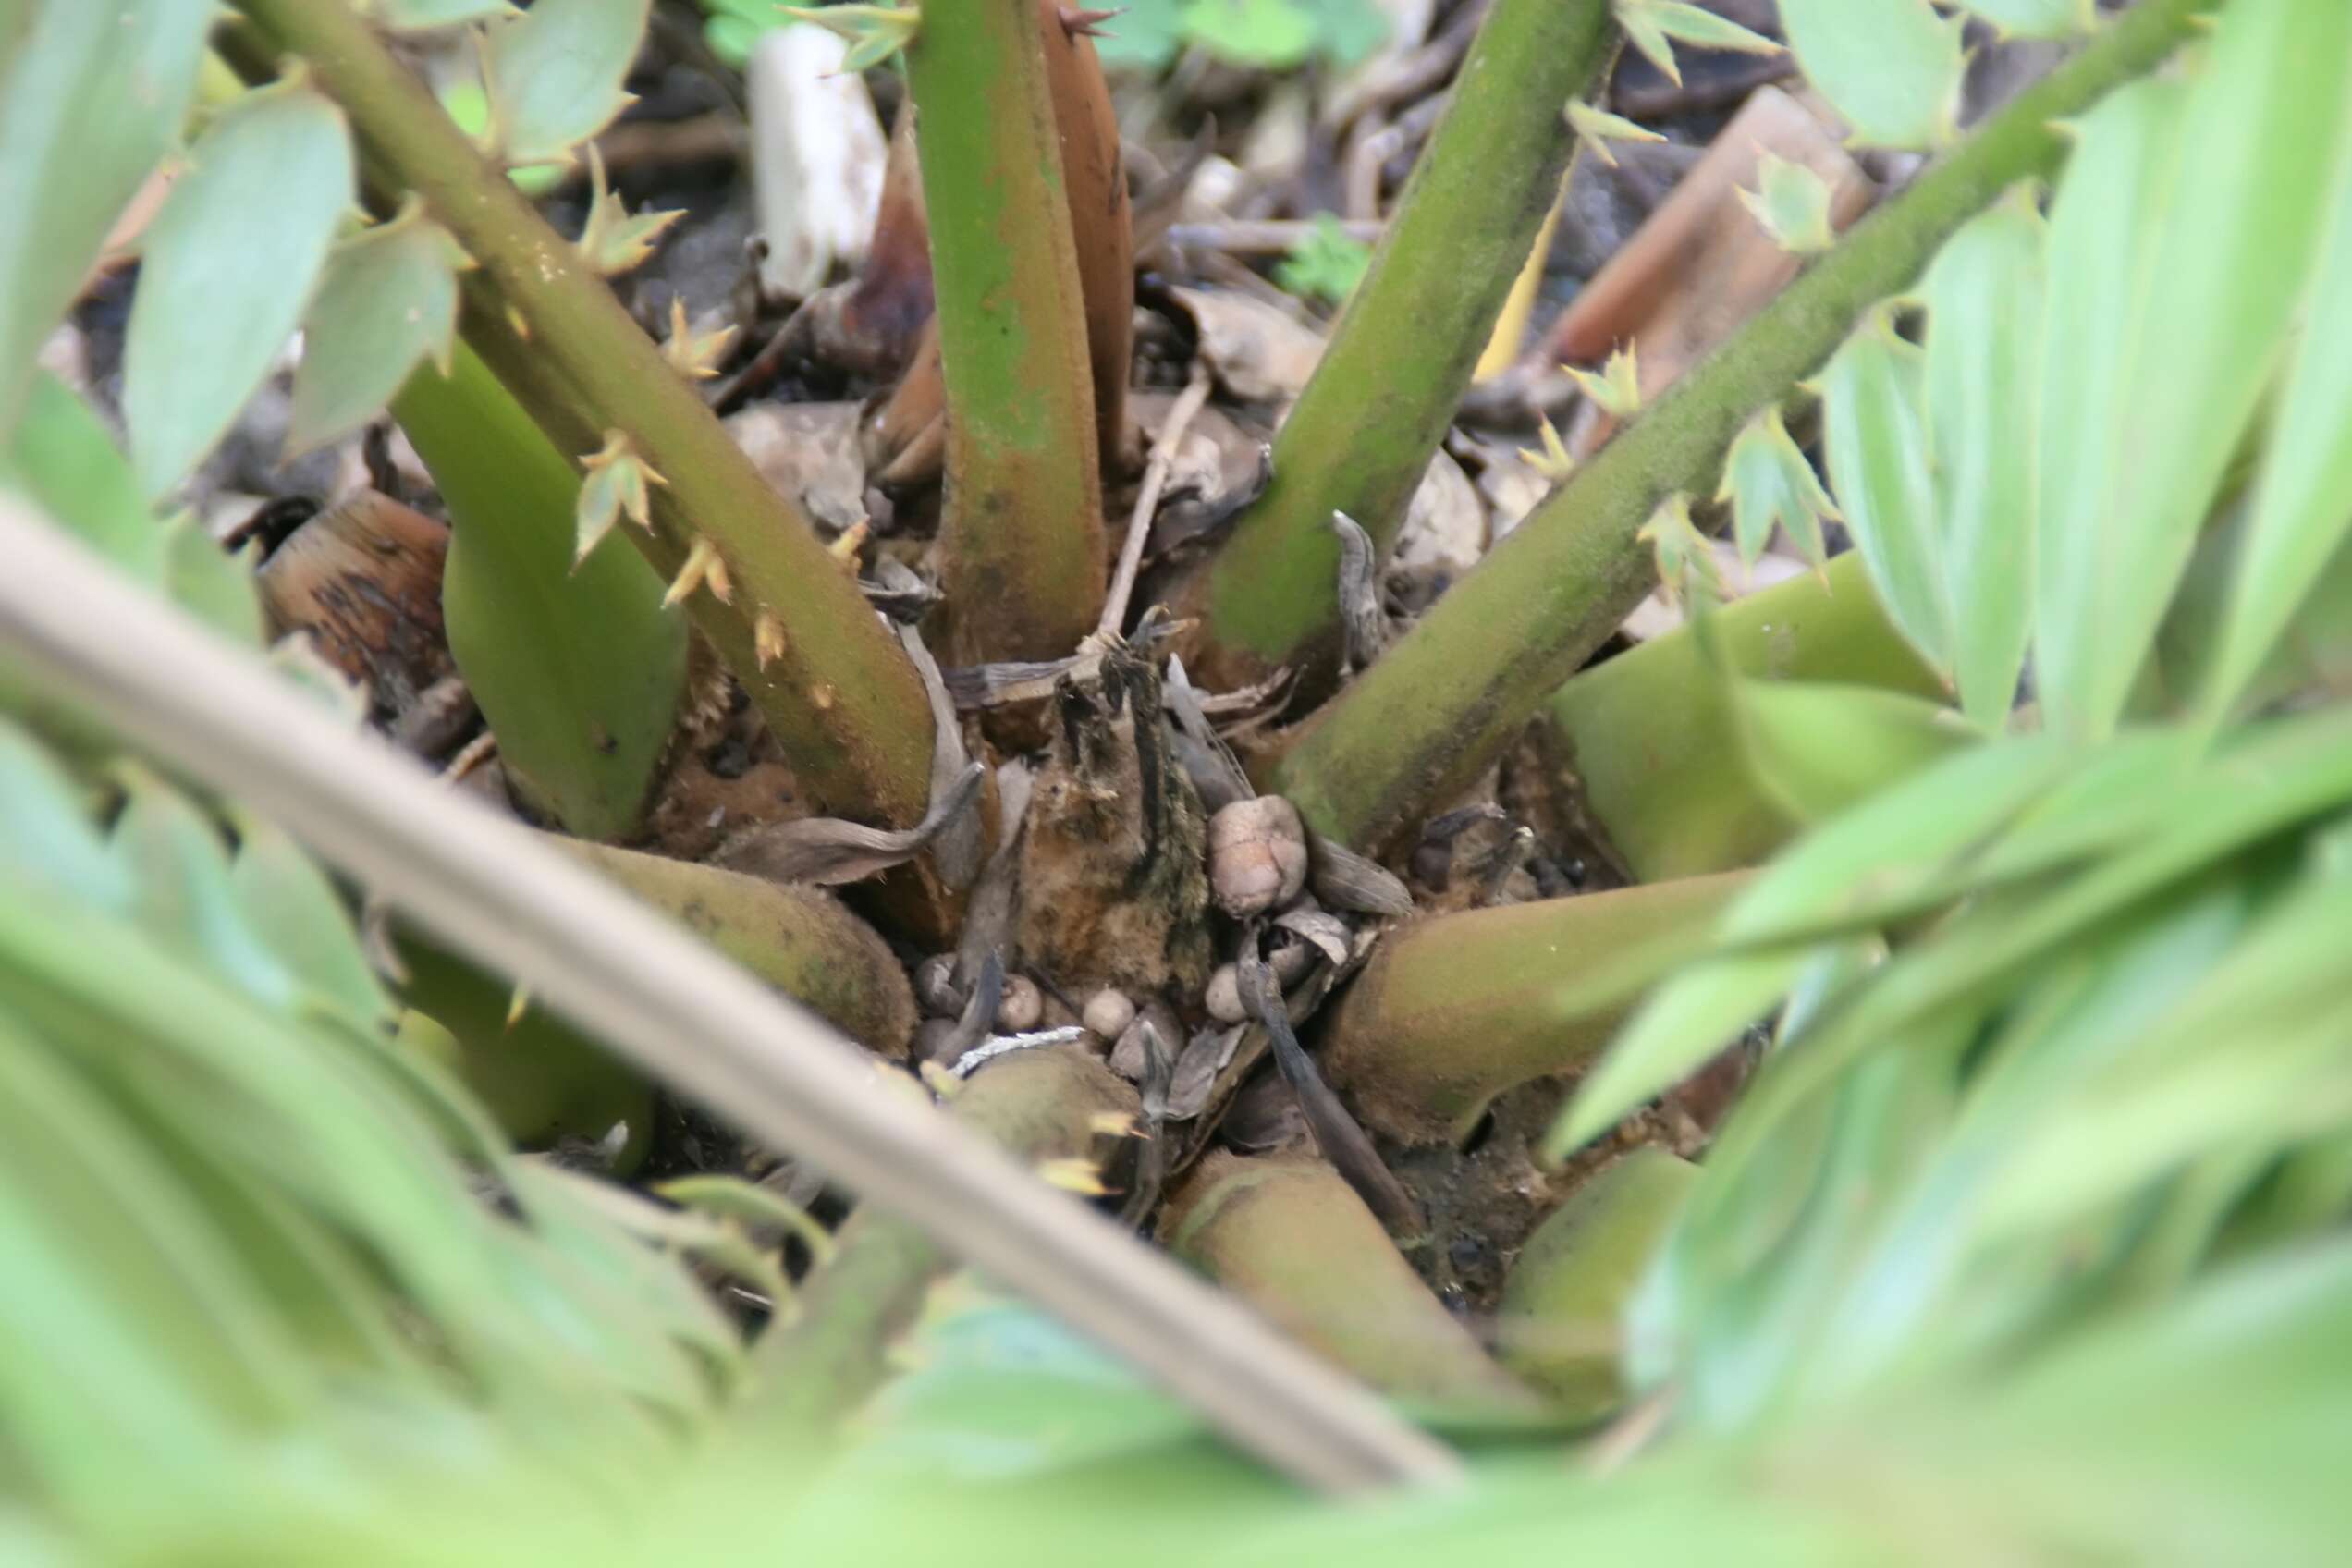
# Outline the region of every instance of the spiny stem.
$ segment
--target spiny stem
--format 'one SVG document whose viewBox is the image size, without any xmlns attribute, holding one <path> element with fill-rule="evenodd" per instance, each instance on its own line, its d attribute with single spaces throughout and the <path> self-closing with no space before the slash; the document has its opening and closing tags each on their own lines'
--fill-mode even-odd
<svg viewBox="0 0 2352 1568">
<path fill-rule="evenodd" d="M 1463 396 L 1501 309 L 1554 203 L 1574 140 L 1562 109 L 1593 77 L 1615 37 L 1606 0 L 1497 0 L 1462 67 L 1451 104 L 1417 164 L 1392 220 L 1310 380 L 1276 437 L 1271 484 L 1241 519 L 1198 589 L 1210 680 L 1240 685 L 1303 657 L 1327 670 L 1336 666 L 1338 621 L 1330 590 L 1339 547 L 1327 524 L 1334 509 L 1354 517 L 1386 551 Z"/>
<path fill-rule="evenodd" d="M 597 451 L 607 431 L 622 430 L 646 462 L 671 481 L 654 494 L 655 530 L 626 530 L 666 580 L 674 575 L 699 538 L 721 551 L 738 592 L 733 608 L 697 594 L 687 608 L 759 706 L 812 798 L 827 813 L 907 824 L 920 819 L 927 802 L 931 727 L 919 675 L 849 578 L 828 559 L 808 520 L 771 487 L 591 268 L 475 148 L 374 31 L 346 6 L 327 0 L 238 0 L 238 6 L 275 49 L 301 57 L 349 117 L 372 180 L 398 190 L 414 190 L 480 265 L 464 276 L 467 337 L 560 449 L 578 455 Z M 785 647 L 762 664 L 753 648 L 753 618 L 766 607 L 789 628 Z"/>
<path fill-rule="evenodd" d="M 1365 849 L 1388 844 L 1430 806 L 1476 775 L 1655 585 L 1646 553 L 1635 535 L 1668 494 L 1711 492 L 1729 445 L 1744 423 L 1831 353 L 1865 309 L 1905 286 L 1955 228 L 2019 180 L 2051 173 L 2068 146 L 2054 124 L 2160 64 L 2220 0 L 2150 0 L 2118 18 L 2066 64 L 2025 92 L 1868 219 L 1559 489 L 1407 635 L 1320 715 L 1277 770 L 1274 786 L 1320 831 Z"/>
</svg>

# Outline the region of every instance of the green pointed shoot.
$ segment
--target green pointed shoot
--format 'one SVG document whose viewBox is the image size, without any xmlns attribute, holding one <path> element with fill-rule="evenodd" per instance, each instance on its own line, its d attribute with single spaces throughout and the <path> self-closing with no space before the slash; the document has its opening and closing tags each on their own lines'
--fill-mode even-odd
<svg viewBox="0 0 2352 1568">
<path fill-rule="evenodd" d="M 2229 574 L 2226 608 L 2199 704 L 2205 723 L 2215 724 L 2240 700 L 2340 552 L 2352 522 L 2352 443 L 2343 436 L 2352 426 L 2352 168 L 2339 153 L 2328 233 L 2305 295 L 2300 342 L 2279 397 L 2252 507 Z"/>
<path fill-rule="evenodd" d="M 1843 522 L 1845 519 L 1820 483 L 1811 464 L 1787 432 L 1781 410 L 1776 405 L 1755 417 L 1734 440 L 1725 460 L 1723 483 L 1715 499 L 1731 506 L 1733 535 L 1743 564 L 1752 567 L 1767 548 L 1775 526 L 1784 531 L 1801 557 L 1819 571 L 1828 560 L 1821 525 L 1826 521 Z"/>
<path fill-rule="evenodd" d="M 1582 394 L 1608 415 L 1621 422 L 1635 418 L 1642 407 L 1637 351 L 1635 345 L 1629 344 L 1611 352 L 1598 374 L 1572 366 L 1562 367 Z"/>
<path fill-rule="evenodd" d="M 0 439 L 16 423 L 36 352 L 73 299 L 116 216 L 178 138 L 194 91 L 214 7 L 209 0 L 128 0 L 112 6 L 47 3 L 36 6 L 12 52 L 0 45 Z"/>
<path fill-rule="evenodd" d="M 1895 332 L 1892 304 L 1875 307 L 1819 374 L 1825 457 L 1833 489 L 1882 604 L 1914 646 L 1948 681 L 1954 664 L 1952 615 L 1930 473 L 1928 433 L 1922 401 L 1924 354 Z"/>
<path fill-rule="evenodd" d="M 2079 734 L 2102 737 L 2117 724 L 2227 468 L 2279 363 L 2330 210 L 2315 194 L 2332 188 L 2341 131 L 2352 111 L 2352 9 L 2327 0 L 2253 0 L 2231 6 L 2187 85 L 2172 155 L 2143 179 L 2147 195 L 2126 209 L 2130 264 L 2064 280 L 2071 298 L 2098 288 L 2126 295 L 2112 370 L 2116 400 L 2103 405 L 2085 449 L 2045 444 L 2044 473 L 2079 462 L 2109 486 L 2062 512 L 2046 512 L 2042 536 L 2069 542 L 2061 575 L 2045 586 L 2038 623 L 2038 673 L 2052 719 Z M 2162 135 L 2127 129 L 2124 155 L 2162 156 Z M 2053 334 L 2061 261 L 2053 218 L 2052 262 Z M 2096 253 L 2065 257 L 2070 268 L 2105 260 Z M 2052 367 L 2067 345 L 2054 337 L 2046 350 Z"/>
<path fill-rule="evenodd" d="M 302 359 L 294 379 L 286 455 L 289 459 L 356 430 L 382 410 L 420 363 L 429 360 L 445 376 L 449 371 L 459 304 L 457 272 L 468 263 L 446 230 L 423 217 L 421 205 L 412 202 L 395 218 L 344 242 L 330 254 L 318 294 L 305 316 Z"/>
<path fill-rule="evenodd" d="M 1964 69 L 1960 19 L 1939 17 L 1926 0 L 1783 0 L 1780 16 L 1791 47 L 1806 77 L 1850 125 L 1856 143 L 1890 149 L 1928 150 L 1941 147 L 1954 138 Z"/>
<path fill-rule="evenodd" d="M 571 162 L 572 148 L 606 128 L 633 99 L 621 89 L 644 33 L 651 0 L 538 0 L 526 13 L 493 26 L 482 44 L 483 74 L 490 103 L 490 151 L 510 166 Z"/>
<path fill-rule="evenodd" d="M 1628 42 L 1672 81 L 1680 86 L 1682 79 L 1672 44 L 1678 41 L 1704 50 L 1730 51 L 1758 55 L 1778 54 L 1780 44 L 1710 11 L 1676 0 L 1614 0 L 1614 15 Z"/>
<path fill-rule="evenodd" d="M 1830 219 L 1830 190 L 1827 182 L 1812 168 L 1766 151 L 1758 164 L 1758 189 L 1753 192 L 1743 188 L 1737 191 L 1740 200 L 1781 249 L 1795 255 L 1808 255 L 1828 250 L 1835 240 Z"/>
<path fill-rule="evenodd" d="M 1954 678 L 1963 709 L 1979 729 L 1995 731 L 2006 724 L 2015 699 L 2029 631 L 2041 309 L 2043 223 L 2026 187 L 1959 231 L 1940 253 L 1920 288 L 1929 316 L 1926 375 L 1937 521 L 1953 615 Z"/>
<path fill-rule="evenodd" d="M 498 742 L 503 762 L 527 798 L 582 839 L 609 839 L 630 831 L 646 802 L 683 688 L 687 635 L 683 619 L 660 608 L 662 583 L 650 566 L 619 539 L 575 556 L 575 511 L 582 482 L 473 353 L 460 344 L 448 377 L 429 366 L 419 371 L 393 404 L 395 415 L 431 471 L 455 521 L 444 579 L 444 613 L 452 653 Z"/>
<path fill-rule="evenodd" d="M 1565 111 L 1567 122 L 1581 145 L 1601 163 L 1612 168 L 1619 165 L 1611 142 L 1619 141 L 1644 143 L 1662 143 L 1667 139 L 1660 133 L 1579 99 L 1571 101 Z"/>
<path fill-rule="evenodd" d="M 343 116 L 330 100 L 296 79 L 249 92 L 217 117 L 190 152 L 191 167 L 173 187 L 148 237 L 125 348 L 124 413 L 141 491 L 153 500 L 177 485 L 227 430 L 300 320 L 323 271 L 337 224 L 356 197 L 353 156 Z"/>
<path fill-rule="evenodd" d="M 1662 502 L 1635 537 L 1650 546 L 1662 595 L 1670 605 L 1720 604 L 1728 594 L 1712 543 L 1700 533 L 1692 520 L 1688 497 L 1678 491 Z"/>
</svg>

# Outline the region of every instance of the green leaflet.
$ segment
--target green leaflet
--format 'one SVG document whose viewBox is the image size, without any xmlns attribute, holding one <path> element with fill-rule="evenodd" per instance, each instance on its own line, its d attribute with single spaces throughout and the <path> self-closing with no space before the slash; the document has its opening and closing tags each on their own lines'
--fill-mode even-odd
<svg viewBox="0 0 2352 1568">
<path fill-rule="evenodd" d="M 1738 190 L 1739 199 L 1781 249 L 1796 255 L 1810 254 L 1828 250 L 1834 241 L 1830 214 L 1830 190 L 1827 182 L 1812 168 L 1766 152 L 1759 162 L 1758 190 Z"/>
<path fill-rule="evenodd" d="M 491 103 L 490 129 L 495 151 L 510 165 L 570 162 L 572 148 L 606 127 L 632 99 L 621 87 L 636 57 L 649 13 L 650 0 L 541 0 L 520 17 L 494 25 L 483 45 L 484 74 Z"/>
<path fill-rule="evenodd" d="M 279 958 L 305 995 L 339 1010 L 359 1027 L 375 1027 L 391 1022 L 392 1009 L 367 960 L 345 904 L 327 876 L 284 834 L 260 818 L 240 816 L 237 823 L 237 847 L 228 879 L 229 891 L 257 938 Z"/>
<path fill-rule="evenodd" d="M 1723 481 L 1716 500 L 1732 503 L 1734 537 L 1744 564 L 1752 566 L 1764 551 L 1775 525 L 1784 530 L 1804 558 L 1819 570 L 1827 559 L 1821 525 L 1824 521 L 1844 521 L 1809 463 L 1789 435 L 1778 407 L 1766 410 L 1741 431 L 1727 455 Z"/>
<path fill-rule="evenodd" d="M 2061 658 L 2052 658 L 2048 622 L 2041 628 L 2052 713 L 2082 734 L 2103 735 L 2117 722 L 2230 460 L 2279 361 L 2329 208 L 2314 193 L 2327 188 L 2352 91 L 2352 11 L 2329 0 L 2242 0 L 2230 7 L 2187 92 L 2172 179 L 2130 227 L 2140 247 L 2131 269 L 2069 283 L 2075 294 L 2140 274 L 2144 293 L 2118 347 L 2120 377 L 2100 436 L 2113 450 L 2112 485 L 2087 510 L 2049 517 L 2047 531 L 2087 528 L 2046 607 L 2076 614 L 2093 605 L 2087 628 L 2068 628 Z M 2053 300 L 2059 262 L 2053 225 Z"/>
<path fill-rule="evenodd" d="M 2105 578 L 2128 568 L 2103 533 L 2125 457 L 2120 439 L 2132 375 L 2126 351 L 2149 282 L 2150 250 L 2146 241 L 2169 178 L 2186 90 L 2175 80 L 2148 80 L 2123 88 L 2097 105 L 2076 127 L 2077 143 L 2052 209 L 2047 244 L 2046 327 L 2040 370 L 2036 462 L 2038 496 L 2033 572 L 2035 669 L 2038 698 L 2052 725 L 2074 733 L 2092 733 L 2093 691 L 2101 656 L 2118 659 Z"/>
<path fill-rule="evenodd" d="M 1613 9 L 1620 26 L 1630 43 L 1678 86 L 1682 78 L 1672 48 L 1674 40 L 1700 48 L 1768 55 L 1781 52 L 1778 43 L 1712 12 L 1679 0 L 1614 0 Z"/>
<path fill-rule="evenodd" d="M 1923 354 L 1896 333 L 1891 303 L 1873 309 L 1819 374 L 1826 464 L 1841 508 L 1890 618 L 1948 684 L 1954 668 L 1954 635 L 1946 557 L 1940 547 L 1922 398 Z"/>
<path fill-rule="evenodd" d="M 1929 314 L 1926 375 L 1941 554 L 1946 564 L 1954 632 L 1953 669 L 1963 710 L 1978 728 L 1995 732 L 2006 724 L 2015 695 L 2029 631 L 2034 503 L 2033 464 L 2041 321 L 2043 227 L 2028 190 L 2022 190 L 1955 233 L 1930 266 L 1920 288 Z"/>
<path fill-rule="evenodd" d="M 460 344 L 449 377 L 422 368 L 393 402 L 395 415 L 427 464 L 455 520 L 442 589 L 451 652 L 500 744 L 501 754 L 526 792 L 577 836 L 599 839 L 619 837 L 632 827 L 646 800 L 683 688 L 687 636 L 683 618 L 661 609 L 662 585 L 651 568 L 624 540 L 608 539 L 574 566 L 574 509 L 582 482 L 485 366 Z"/>
<path fill-rule="evenodd" d="M 330 255 L 318 294 L 304 319 L 302 358 L 294 378 L 286 454 L 288 459 L 357 429 L 382 410 L 420 363 L 429 358 L 446 375 L 455 337 L 458 308 L 457 265 L 464 259 L 451 237 L 413 206 L 397 218 L 342 243 Z"/>
<path fill-rule="evenodd" d="M 190 151 L 191 166 L 174 187 L 150 233 L 127 337 L 123 401 L 135 472 L 143 495 L 155 499 L 179 483 L 228 428 L 300 321 L 320 275 L 337 223 L 354 197 L 354 159 L 341 112 L 323 95 L 292 80 L 251 92 L 221 115 Z"/>
<path fill-rule="evenodd" d="M 1997 32 L 2006 37 L 2063 38 L 2090 31 L 2098 24 L 2094 0 L 1960 0 L 1966 9 L 1993 25 Z"/>
<path fill-rule="evenodd" d="M 0 45 L 21 28 L 13 57 L 0 46 L 0 432 L 3 440 L 16 422 L 35 353 L 71 301 L 112 224 L 147 175 L 177 142 L 182 118 L 192 98 L 214 6 L 207 0 L 128 0 L 104 5 L 82 0 L 31 0 L 31 14 L 0 28 Z"/>
<path fill-rule="evenodd" d="M 1852 126 L 1856 142 L 1897 149 L 1930 149 L 1943 145 L 1954 136 L 1963 68 L 1960 20 L 1940 18 L 1924 0 L 1782 0 L 1781 18 L 1790 45 L 1806 77 Z"/>
<path fill-rule="evenodd" d="M 2352 443 L 2341 438 L 2352 423 L 2352 148 L 2338 147 L 2325 233 L 2302 308 L 2300 341 L 2279 396 L 2252 506 L 2229 571 L 2226 606 L 2199 702 L 2206 722 L 2215 723 L 2241 698 L 2330 567 L 2352 524 Z"/>
<path fill-rule="evenodd" d="M 1810 824 L 1827 819 L 1968 743 L 1968 733 L 1945 705 L 1893 691 L 1823 683 L 1739 680 L 1734 700 L 1748 767 L 1764 791 L 1797 822 Z"/>
<path fill-rule="evenodd" d="M 133 580 L 160 588 L 165 575 L 165 540 L 128 465 L 103 423 L 77 395 L 53 375 L 38 372 L 33 375 L 14 441 L 0 450 L 0 482 L 18 490 Z"/>
</svg>

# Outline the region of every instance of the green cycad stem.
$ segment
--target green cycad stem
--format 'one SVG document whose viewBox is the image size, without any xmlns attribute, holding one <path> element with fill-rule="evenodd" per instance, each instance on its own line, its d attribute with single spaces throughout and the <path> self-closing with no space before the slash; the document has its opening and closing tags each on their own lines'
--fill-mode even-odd
<svg viewBox="0 0 2352 1568">
<path fill-rule="evenodd" d="M 1497 0 L 1464 60 L 1449 108 L 1417 163 L 1390 224 L 1316 370 L 1276 437 L 1270 486 L 1243 515 L 1210 568 L 1202 593 L 1206 636 L 1217 679 L 1243 679 L 1307 655 L 1324 661 L 1336 652 L 1338 544 L 1329 523 L 1335 508 L 1356 520 L 1385 552 L 1464 391 L 1495 320 L 1556 198 L 1574 139 L 1562 110 L 1592 79 L 1614 37 L 1606 0 Z"/>
<path fill-rule="evenodd" d="M 1047 658 L 1068 654 L 1093 627 L 1105 590 L 1101 489 L 1087 327 L 1057 123 L 1041 50 L 1037 0 L 956 0 L 926 6 L 919 33 L 904 53 L 915 107 L 949 414 L 940 564 L 954 648 L 963 661 Z"/>
<path fill-rule="evenodd" d="M 1612 1036 L 1648 976 L 1702 948 L 1722 909 L 1749 880 L 1745 872 L 1650 884 L 1610 892 L 1452 913 L 1410 923 L 1384 939 L 1344 998 L 1326 1032 L 1321 1051 L 1329 1079 L 1371 1130 L 1403 1144 L 1429 1144 L 1464 1135 L 1498 1095 L 1534 1079 L 1574 1070 Z"/>
<path fill-rule="evenodd" d="M 1867 307 L 1905 287 L 1954 229 L 2018 180 L 2050 174 L 2067 146 L 2055 123 L 2163 61 L 2217 0 L 2149 0 L 2113 21 L 2070 61 L 2026 91 L 1868 218 L 1543 503 L 1500 547 L 1322 714 L 1280 765 L 1272 787 L 1292 799 L 1314 827 L 1362 848 L 1383 845 L 1487 766 L 1553 690 L 1579 667 L 1655 584 L 1648 557 L 1635 536 L 1662 499 L 1675 492 L 1711 493 L 1731 442 L 1745 422 L 1830 355 Z"/>
<path fill-rule="evenodd" d="M 578 455 L 596 451 L 607 431 L 625 432 L 637 454 L 669 483 L 654 490 L 655 530 L 624 529 L 666 576 L 675 572 L 697 537 L 711 540 L 725 559 L 736 589 L 733 608 L 697 592 L 689 610 L 759 706 L 812 798 L 829 813 L 908 825 L 921 818 L 928 799 L 929 712 L 918 673 L 797 508 L 773 490 L 599 278 L 461 133 L 425 88 L 362 19 L 336 0 L 238 0 L 238 6 L 276 48 L 301 57 L 350 118 L 369 176 L 390 189 L 416 191 L 480 265 L 464 276 L 467 337 L 560 449 Z M 761 668 L 750 617 L 763 606 L 781 620 L 785 646 Z"/>
</svg>

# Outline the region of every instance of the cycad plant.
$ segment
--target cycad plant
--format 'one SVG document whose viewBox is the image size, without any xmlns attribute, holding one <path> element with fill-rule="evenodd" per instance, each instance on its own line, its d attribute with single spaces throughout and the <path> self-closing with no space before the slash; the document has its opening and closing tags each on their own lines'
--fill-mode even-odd
<svg viewBox="0 0 2352 1568">
<path fill-rule="evenodd" d="M 1151 524 L 1205 369 L 1145 443 L 1133 426 L 1138 210 L 1086 14 L 1025 0 L 827 8 L 849 67 L 901 71 L 913 116 L 866 273 L 807 300 L 784 339 L 855 344 L 882 368 L 855 437 L 898 537 L 769 484 L 696 388 L 731 350 L 680 309 L 657 343 L 615 293 L 665 227 L 612 192 L 594 141 L 621 110 L 649 0 L 24 0 L 0 31 L 0 1558 L 35 1562 L 869 1560 L 1420 1561 L 1616 1554 L 1814 1562 L 2333 1561 L 2346 1527 L 2334 1453 L 2352 1390 L 2352 995 L 2342 974 L 2352 738 L 2334 685 L 2352 503 L 2352 14 L 2334 0 L 1782 0 L 1779 42 L 1671 0 L 1493 0 L 1387 229 L 1247 493 L 1184 549 L 1155 548 Z M 1611 59 L 1782 44 L 1860 144 L 1927 156 L 1905 186 L 1834 239 L 1819 181 L 1783 165 L 1750 195 L 1761 224 L 1810 259 L 1787 288 L 1646 407 L 1631 355 L 1584 381 L 1618 432 L 1407 625 L 1382 605 L 1381 573 L 1571 164 L 1645 133 L 1600 101 Z M 256 570 L 170 508 L 299 328 L 290 442 L 401 432 L 449 523 L 379 495 L 313 518 Z M 118 410 L 34 363 L 145 186 Z M 297 594 L 288 569 L 347 542 L 427 560 L 421 642 L 351 651 L 349 578 Z M 1550 778 L 1627 887 L 1538 888 L 1504 753 Z M 684 835 L 683 778 L 725 732 L 790 780 L 728 835 Z M 1962 130 L 1970 39 L 2061 40 L 2050 71 Z M 485 734 L 435 781 L 393 753 L 461 689 Z M 1727 603 L 1712 531 L 1749 560 L 1783 536 L 1817 572 Z M 585 231 L 560 237 L 510 175 L 587 161 Z M 457 56 L 479 75 L 485 124 L 460 130 L 415 65 Z M 1592 663 L 1634 605 L 1662 589 L 1682 629 Z"/>
</svg>

